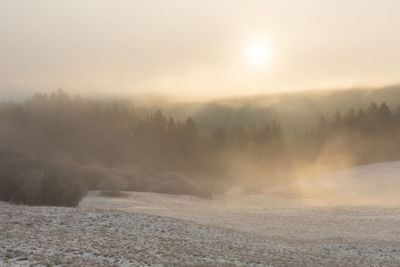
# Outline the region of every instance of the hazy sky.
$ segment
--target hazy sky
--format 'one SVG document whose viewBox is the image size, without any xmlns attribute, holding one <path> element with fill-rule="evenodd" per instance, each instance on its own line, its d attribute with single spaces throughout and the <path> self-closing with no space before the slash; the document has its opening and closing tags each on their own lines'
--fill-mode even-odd
<svg viewBox="0 0 400 267">
<path fill-rule="evenodd" d="M 16 96 L 37 91 L 46 91 L 59 88 L 83 94 L 134 94 L 153 93 L 208 96 L 265 93 L 278 91 L 341 87 L 386 85 L 400 82 L 400 0 L 281 0 L 270 1 L 232 0 L 125 0 L 0 0 L 0 97 Z M 253 41 L 268 49 L 268 58 L 260 65 L 252 65 L 244 52 Z"/>
</svg>

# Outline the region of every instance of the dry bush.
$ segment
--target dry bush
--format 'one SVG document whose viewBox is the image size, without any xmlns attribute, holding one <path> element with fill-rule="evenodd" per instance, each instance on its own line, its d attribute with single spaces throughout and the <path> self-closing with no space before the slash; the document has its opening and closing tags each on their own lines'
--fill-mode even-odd
<svg viewBox="0 0 400 267">
<path fill-rule="evenodd" d="M 30 157 L 18 155 L 11 153 L 2 152 L 0 156 L 0 200 L 19 204 L 34 205 L 63 206 L 76 207 L 86 194 L 86 187 L 82 182 L 79 172 L 74 169 L 72 165 L 60 162 L 54 162 L 50 160 L 36 157 Z"/>
</svg>

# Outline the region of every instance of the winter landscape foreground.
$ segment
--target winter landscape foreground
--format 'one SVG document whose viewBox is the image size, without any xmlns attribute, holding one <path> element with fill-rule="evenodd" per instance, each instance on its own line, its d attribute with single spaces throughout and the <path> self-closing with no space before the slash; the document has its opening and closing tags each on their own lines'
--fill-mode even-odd
<svg viewBox="0 0 400 267">
<path fill-rule="evenodd" d="M 37 264 L 42 265 L 53 264 L 58 265 L 97 266 L 101 265 L 134 266 L 158 265 L 169 266 L 269 266 L 323 265 L 328 266 L 400 266 L 400 162 L 388 162 L 369 165 L 341 171 L 318 177 L 301 179 L 288 186 L 272 187 L 250 195 L 241 194 L 239 188 L 224 196 L 209 200 L 194 197 L 132 192 L 125 198 L 111 198 L 98 196 L 98 192 L 90 192 L 77 208 L 17 206 L 0 202 L 0 264 L 5 266 Z"/>
</svg>

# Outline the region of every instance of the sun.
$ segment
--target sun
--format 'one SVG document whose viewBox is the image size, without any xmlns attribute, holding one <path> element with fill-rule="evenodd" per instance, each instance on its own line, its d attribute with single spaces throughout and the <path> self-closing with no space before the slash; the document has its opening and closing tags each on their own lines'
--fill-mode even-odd
<svg viewBox="0 0 400 267">
<path fill-rule="evenodd" d="M 260 67 L 264 66 L 268 63 L 269 63 L 271 56 L 271 48 L 269 44 L 266 40 L 262 39 L 258 38 L 260 39 L 255 39 L 248 42 L 245 47 L 244 51 L 244 55 L 247 62 L 249 64 L 256 67 Z"/>
</svg>

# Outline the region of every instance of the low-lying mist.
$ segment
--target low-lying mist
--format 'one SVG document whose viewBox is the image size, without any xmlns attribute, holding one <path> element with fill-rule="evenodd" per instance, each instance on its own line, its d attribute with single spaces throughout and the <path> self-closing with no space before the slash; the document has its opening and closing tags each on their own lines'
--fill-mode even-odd
<svg viewBox="0 0 400 267">
<path fill-rule="evenodd" d="M 0 185 L 3 189 L 0 200 L 34 204 L 59 202 L 38 197 L 45 191 L 63 190 L 70 185 L 64 182 L 61 188 L 47 185 L 54 182 L 51 177 L 59 177 L 66 169 L 70 170 L 64 179 L 75 187 L 91 190 L 122 191 L 143 191 L 213 197 L 234 192 L 239 187 L 241 194 L 256 194 L 273 193 L 285 198 L 323 199 L 338 193 L 332 187 L 316 186 L 327 173 L 370 163 L 400 160 L 400 128 L 400 88 L 392 87 L 378 90 L 358 90 L 277 95 L 253 98 L 241 98 L 207 102 L 141 101 L 74 97 L 61 90 L 48 94 L 38 94 L 22 102 L 5 102 L 0 104 L 0 130 L 1 166 Z M 76 199 L 64 205 L 76 205 L 82 196 L 81 192 Z M 331 183 L 346 184 L 345 180 L 331 178 Z"/>
</svg>

